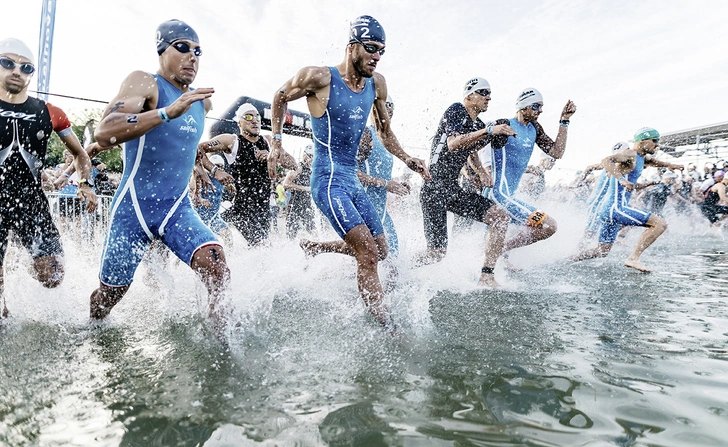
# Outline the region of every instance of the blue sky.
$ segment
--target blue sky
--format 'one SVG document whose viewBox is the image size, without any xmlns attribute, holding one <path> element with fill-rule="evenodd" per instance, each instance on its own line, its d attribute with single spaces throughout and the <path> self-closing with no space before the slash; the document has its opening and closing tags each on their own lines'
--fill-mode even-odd
<svg viewBox="0 0 728 447">
<path fill-rule="evenodd" d="M 349 21 L 360 14 L 374 15 L 387 30 L 387 51 L 379 65 L 397 105 L 393 126 L 400 140 L 410 151 L 426 157 L 438 120 L 447 106 L 461 99 L 462 84 L 474 76 L 483 76 L 492 84 L 493 98 L 483 120 L 513 116 L 515 98 L 524 87 L 537 87 L 545 96 L 545 111 L 540 120 L 548 133 L 555 137 L 559 112 L 569 98 L 578 105 L 578 113 L 573 117 L 565 157 L 556 167 L 575 170 L 606 155 L 615 141 L 629 140 L 637 128 L 651 125 L 664 133 L 727 120 L 724 74 L 728 72 L 728 55 L 722 21 L 728 16 L 728 2 L 696 1 L 459 1 L 455 2 L 378 0 L 362 2 L 320 0 L 274 1 L 129 0 L 123 1 L 58 1 L 51 80 L 51 92 L 110 101 L 126 74 L 136 69 L 155 71 L 154 31 L 159 23 L 170 18 L 184 19 L 198 31 L 204 52 L 195 86 L 215 87 L 212 116 L 222 112 L 238 96 L 247 95 L 269 102 L 275 90 L 304 65 L 336 65 L 343 57 Z M 16 1 L 0 0 L 3 11 L 13 11 L 14 19 L 4 22 L 0 38 L 17 37 L 37 49 L 41 0 Z M 71 100 L 51 99 L 72 114 L 93 105 Z M 292 107 L 306 110 L 301 101 Z"/>
</svg>

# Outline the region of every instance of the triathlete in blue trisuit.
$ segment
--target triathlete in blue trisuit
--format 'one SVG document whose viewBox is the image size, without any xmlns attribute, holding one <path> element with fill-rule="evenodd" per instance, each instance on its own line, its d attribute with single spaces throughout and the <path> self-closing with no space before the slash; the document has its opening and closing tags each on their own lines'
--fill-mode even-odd
<svg viewBox="0 0 728 447">
<path fill-rule="evenodd" d="M 595 235 L 599 230 L 601 226 L 601 222 L 598 216 L 597 210 L 608 191 L 609 187 L 609 181 L 608 183 L 609 174 L 602 166 L 601 162 L 597 165 L 595 165 L 595 169 L 591 166 L 586 169 L 591 170 L 602 169 L 602 171 L 596 179 L 592 192 L 586 202 L 588 219 L 583 240 L 589 239 Z M 629 149 L 629 145 L 625 142 L 618 142 L 613 146 L 612 151 L 613 154 Z"/>
<path fill-rule="evenodd" d="M 394 164 L 394 156 L 387 151 L 376 134 L 375 126 L 368 126 L 365 131 L 365 135 L 360 145 L 358 154 L 359 166 L 358 176 L 365 189 L 367 195 L 377 214 L 385 233 L 390 257 L 397 256 L 399 249 L 398 236 L 391 217 L 387 209 L 387 196 L 390 192 L 397 195 L 405 195 L 410 193 L 409 185 L 392 179 L 392 172 Z M 394 104 L 390 96 L 385 104 L 390 122 L 394 112 Z"/>
<path fill-rule="evenodd" d="M 335 67 L 305 67 L 283 85 L 276 93 L 272 102 L 272 130 L 274 139 L 269 157 L 269 175 L 275 176 L 275 166 L 284 152 L 281 146 L 281 133 L 288 102 L 305 97 L 312 117 L 314 140 L 314 158 L 312 166 L 311 189 L 314 202 L 331 223 L 334 229 L 347 243 L 346 253 L 355 256 L 358 266 L 358 285 L 366 306 L 380 324 L 389 325 L 388 312 L 383 304 L 383 291 L 378 275 L 378 261 L 387 256 L 387 245 L 382 226 L 358 178 L 356 155 L 369 112 L 374 105 L 375 126 L 385 148 L 403 161 L 409 168 L 429 178 L 424 161 L 411 157 L 403 150 L 392 131 L 386 110 L 387 87 L 385 77 L 374 71 L 385 49 L 385 33 L 379 22 L 369 16 L 360 16 L 352 23 L 344 60 Z M 321 251 L 317 242 L 300 241 L 307 254 L 315 254 Z"/>
<path fill-rule="evenodd" d="M 386 238 L 388 252 L 387 260 L 392 260 L 398 255 L 399 243 L 394 223 L 387 209 L 387 194 L 391 193 L 402 196 L 410 193 L 410 185 L 392 179 L 392 172 L 394 161 L 393 155 L 386 150 L 376 134 L 375 126 L 368 126 L 364 130 L 357 155 L 358 169 L 357 175 L 383 228 Z M 337 253 L 348 254 L 350 251 L 346 242 L 342 240 L 323 242 L 315 242 L 305 241 L 303 245 L 306 250 L 314 248 L 312 254 L 325 253 Z M 389 262 L 389 268 L 385 276 L 385 290 L 395 287 L 398 274 L 398 267 L 394 264 Z M 394 112 L 394 103 L 389 95 L 385 106 L 390 120 L 391 120 Z"/>
<path fill-rule="evenodd" d="M 110 102 L 96 131 L 97 142 L 102 148 L 125 142 L 123 176 L 112 204 L 110 229 L 105 242 L 101 264 L 100 285 L 91 296 L 91 318 L 104 319 L 128 290 L 137 267 L 152 240 L 159 239 L 184 262 L 200 275 L 210 294 L 208 313 L 219 337 L 225 325 L 221 296 L 229 281 L 229 272 L 222 247 L 210 229 L 206 227 L 192 207 L 188 194 L 188 183 L 198 153 L 197 146 L 203 131 L 205 115 L 211 106 L 209 99 L 215 91 L 210 88 L 189 88 L 197 74 L 201 53 L 198 36 L 190 26 L 178 20 L 171 20 L 161 24 L 157 30 L 157 50 L 159 57 L 159 71 L 154 75 L 140 71 L 133 72 L 124 80 L 116 97 Z"/>
<path fill-rule="evenodd" d="M 515 118 L 508 120 L 496 120 L 497 123 L 507 122 L 515 132 L 516 136 L 495 136 L 492 143 L 494 184 L 489 198 L 505 209 L 513 222 L 522 225 L 521 229 L 506 241 L 503 249 L 504 253 L 516 248 L 528 245 L 547 238 L 554 234 L 557 228 L 555 220 L 543 211 L 514 197 L 521 179 L 527 167 L 536 143 L 542 151 L 555 159 L 560 159 L 564 154 L 567 138 L 567 131 L 570 117 L 576 112 L 576 107 L 570 99 L 561 112 L 559 132 L 555 141 L 548 136 L 537 121 L 543 110 L 543 98 L 540 92 L 533 88 L 526 88 L 519 96 L 516 103 L 517 112 Z"/>
<path fill-rule="evenodd" d="M 670 169 L 682 169 L 682 166 L 656 160 L 651 156 L 657 152 L 660 135 L 654 128 L 641 128 L 634 136 L 635 143 L 633 149 L 628 148 L 602 159 L 602 165 L 609 175 L 606 182 L 608 186 L 606 193 L 594 210 L 601 225 L 598 246 L 592 249 L 584 250 L 571 258 L 575 261 L 606 256 L 612 248 L 621 227 L 626 225 L 648 227 L 641 236 L 633 252 L 625 261 L 624 265 L 646 273 L 651 271 L 640 262 L 640 256 L 667 228 L 667 222 L 658 215 L 628 206 L 630 196 L 646 164 L 659 167 L 666 167 Z"/>
</svg>

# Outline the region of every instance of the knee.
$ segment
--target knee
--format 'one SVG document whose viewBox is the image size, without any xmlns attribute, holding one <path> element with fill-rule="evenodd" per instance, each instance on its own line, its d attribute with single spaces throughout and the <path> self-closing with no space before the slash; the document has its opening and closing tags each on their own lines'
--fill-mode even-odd
<svg viewBox="0 0 728 447">
<path fill-rule="evenodd" d="M 653 226 L 660 231 L 664 232 L 667 228 L 668 226 L 667 222 L 664 218 L 657 216 L 656 217 L 655 222 Z"/>
<path fill-rule="evenodd" d="M 224 252 L 221 246 L 215 245 L 200 250 L 194 255 L 190 266 L 201 275 L 205 281 L 212 284 L 221 285 L 229 281 L 230 275 L 230 271 L 225 258 Z"/>
<path fill-rule="evenodd" d="M 551 237 L 556 232 L 558 227 L 556 222 L 552 217 L 547 217 L 547 219 L 541 224 L 541 228 L 543 232 L 545 238 Z"/>
<path fill-rule="evenodd" d="M 229 267 L 227 265 L 226 261 L 221 261 L 212 263 L 207 269 L 207 274 L 212 280 L 214 282 L 218 284 L 223 284 L 228 282 L 231 275 Z"/>
<path fill-rule="evenodd" d="M 357 251 L 355 256 L 360 267 L 367 268 L 375 268 L 377 263 L 381 260 L 381 251 L 379 247 L 375 244 L 367 244 L 367 246 Z M 386 247 L 384 250 L 384 257 L 386 257 Z"/>
<path fill-rule="evenodd" d="M 496 228 L 506 230 L 510 220 L 508 213 L 503 209 L 499 207 L 491 207 L 491 208 L 486 215 L 486 222 L 490 228 Z"/>
</svg>

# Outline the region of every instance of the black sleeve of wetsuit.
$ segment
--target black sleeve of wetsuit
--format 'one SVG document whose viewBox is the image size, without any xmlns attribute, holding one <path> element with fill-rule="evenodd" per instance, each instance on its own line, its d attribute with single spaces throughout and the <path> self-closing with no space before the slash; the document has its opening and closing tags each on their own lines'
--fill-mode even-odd
<svg viewBox="0 0 728 447">
<path fill-rule="evenodd" d="M 542 151 L 548 154 L 553 147 L 554 142 L 545 132 L 543 128 L 539 122 L 533 123 L 535 127 L 537 132 L 535 141 L 538 146 L 542 149 Z"/>
</svg>

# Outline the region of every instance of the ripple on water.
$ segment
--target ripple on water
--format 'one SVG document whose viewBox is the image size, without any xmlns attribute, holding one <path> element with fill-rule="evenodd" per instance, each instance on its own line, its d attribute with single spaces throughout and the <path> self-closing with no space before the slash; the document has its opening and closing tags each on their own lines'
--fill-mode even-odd
<svg viewBox="0 0 728 447">
<path fill-rule="evenodd" d="M 364 445 L 662 446 L 727 445 L 728 313 L 724 289 L 725 255 L 695 256 L 718 242 L 675 226 L 645 256 L 646 264 L 659 264 L 658 275 L 636 275 L 620 265 L 632 247 L 616 247 L 607 259 L 576 264 L 556 262 L 570 250 L 571 236 L 581 232 L 578 212 L 557 203 L 552 208 L 561 228 L 553 238 L 513 254 L 512 261 L 528 267 L 519 274 L 495 273 L 509 287 L 503 291 L 481 291 L 474 286 L 481 261 L 482 228 L 454 237 L 444 262 L 421 269 L 401 268 L 402 286 L 387 298 L 404 329 L 403 341 L 391 341 L 370 321 L 358 295 L 351 261 L 334 255 L 305 260 L 286 239 L 275 239 L 270 250 L 231 250 L 229 257 L 234 274 L 230 302 L 239 325 L 228 352 L 210 337 L 203 319 L 203 288 L 184 265 L 169 264 L 155 289 L 138 280 L 107 322 L 94 328 L 85 324 L 88 294 L 96 285 L 94 262 L 69 265 L 68 281 L 54 292 L 44 291 L 17 265 L 6 283 L 15 319 L 0 326 L 0 445 L 202 445 L 212 447 L 235 445 L 287 446 Z M 402 234 L 416 235 L 402 243 L 402 259 L 409 259 L 422 244 L 419 216 L 403 222 Z"/>
</svg>

